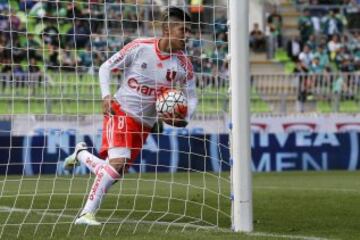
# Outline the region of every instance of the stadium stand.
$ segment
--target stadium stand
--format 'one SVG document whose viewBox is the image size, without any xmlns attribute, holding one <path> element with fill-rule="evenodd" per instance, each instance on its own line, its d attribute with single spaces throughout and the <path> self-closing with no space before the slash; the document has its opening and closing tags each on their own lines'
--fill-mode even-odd
<svg viewBox="0 0 360 240">
<path fill-rule="evenodd" d="M 336 2 L 332 1 L 284 1 L 280 4 L 270 5 L 265 9 L 267 30 L 263 31 L 257 26 L 252 30 L 251 46 L 254 51 L 251 55 L 252 83 L 253 91 L 252 100 L 255 112 L 352 111 L 358 111 L 359 91 L 359 81 L 357 75 L 351 75 L 360 69 L 360 36 L 357 18 L 359 6 L 356 1 L 345 0 Z M 56 73 L 60 73 L 70 82 L 75 82 L 79 79 L 92 79 L 88 84 L 96 85 L 94 77 L 101 63 L 127 43 L 138 36 L 151 36 L 157 32 L 147 30 L 159 25 L 156 12 L 160 11 L 159 6 L 154 6 L 154 14 L 149 15 L 141 0 L 136 7 L 131 0 L 118 0 L 106 1 L 106 16 L 104 16 L 104 4 L 97 0 L 76 3 L 63 1 L 36 1 L 28 0 L 16 1 L 12 0 L 8 1 L 0 0 L 0 51 L 2 82 L 0 86 L 7 100 L 14 97 L 7 86 L 23 87 L 27 85 L 33 88 L 30 92 L 40 93 L 36 86 L 49 82 L 56 85 L 59 80 Z M 211 18 L 206 18 L 207 14 L 199 16 L 205 23 L 194 27 L 197 33 L 189 45 L 188 53 L 194 65 L 194 70 L 198 76 L 198 85 L 201 89 L 218 88 L 226 89 L 228 85 L 228 59 L 226 11 L 219 11 Z M 339 93 L 338 99 L 349 101 L 352 107 L 348 108 L 332 107 L 333 95 Z M 206 93 L 204 99 L 211 99 L 208 107 L 203 107 L 206 111 L 211 108 L 211 102 L 216 101 L 219 96 Z M 309 74 L 330 75 L 332 80 L 325 82 L 322 77 L 304 76 Z M 221 90 L 225 95 L 220 94 L 221 100 L 226 104 L 226 90 Z M 338 72 L 345 72 L 349 77 L 342 77 Z M 56 99 L 64 96 L 59 93 L 52 97 Z M 331 93 L 324 97 L 323 91 Z M 279 81 L 283 83 L 282 87 L 278 88 Z M 19 89 L 18 94 L 27 91 Z M 121 80 L 121 73 L 116 74 Z M 30 96 L 22 96 L 25 100 Z M 68 99 L 73 93 L 69 92 Z"/>
<path fill-rule="evenodd" d="M 267 44 L 266 53 L 267 61 L 263 59 L 268 65 L 272 64 L 272 68 L 276 70 L 276 64 L 281 63 L 284 67 L 284 72 L 291 74 L 286 77 L 294 76 L 293 81 L 287 80 L 283 91 L 278 95 L 273 94 L 271 98 L 277 103 L 277 108 L 287 109 L 289 105 L 296 107 L 291 110 L 298 112 L 311 111 L 328 112 L 323 107 L 335 99 L 346 101 L 352 99 L 347 103 L 352 103 L 357 112 L 359 108 L 359 81 L 357 73 L 360 69 L 360 41 L 357 18 L 360 5 L 355 1 L 345 0 L 343 1 L 277 1 L 266 9 L 267 17 L 266 39 Z M 256 91 L 267 100 L 269 94 L 263 92 L 278 86 L 268 77 L 267 83 Z M 332 111 L 339 111 L 338 107 L 333 104 Z M 262 56 L 254 51 L 256 57 Z M 323 91 L 329 93 L 324 96 Z"/>
</svg>

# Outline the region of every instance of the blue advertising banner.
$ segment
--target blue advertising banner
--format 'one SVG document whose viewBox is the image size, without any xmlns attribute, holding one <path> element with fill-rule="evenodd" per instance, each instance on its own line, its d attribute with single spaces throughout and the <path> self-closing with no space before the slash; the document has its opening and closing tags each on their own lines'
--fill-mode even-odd
<svg viewBox="0 0 360 240">
<path fill-rule="evenodd" d="M 303 131 L 289 133 L 252 133 L 251 145 L 252 151 L 253 171 L 262 172 L 298 170 L 313 170 L 317 171 L 324 170 L 355 170 L 360 169 L 360 163 L 359 144 L 360 132 L 332 133 L 314 133 Z M 133 166 L 128 170 L 131 172 L 147 172 L 210 171 L 226 171 L 230 170 L 229 140 L 227 134 L 196 134 L 168 132 L 167 134 L 155 135 L 150 135 L 140 155 Z M 62 168 L 63 159 L 72 152 L 75 144 L 80 141 L 84 141 L 89 145 L 89 150 L 96 154 L 101 142 L 100 132 L 97 136 L 78 135 L 73 132 L 64 132 L 53 130 L 44 134 L 40 132 L 34 136 L 0 136 L 0 174 L 21 174 L 25 175 L 44 174 L 54 174 L 65 175 L 70 173 Z M 82 165 L 74 170 L 76 174 L 87 174 L 88 170 Z"/>
</svg>

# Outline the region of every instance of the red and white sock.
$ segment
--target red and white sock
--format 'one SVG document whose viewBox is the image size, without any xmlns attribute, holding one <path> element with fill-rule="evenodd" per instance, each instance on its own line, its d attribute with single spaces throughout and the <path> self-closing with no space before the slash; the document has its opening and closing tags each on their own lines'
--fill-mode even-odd
<svg viewBox="0 0 360 240">
<path fill-rule="evenodd" d="M 93 213 L 98 209 L 103 198 L 107 191 L 116 180 L 120 178 L 120 174 L 111 166 L 108 164 L 103 164 L 105 165 L 101 165 L 96 174 L 96 177 L 94 181 L 93 185 L 91 189 L 86 203 L 81 215 L 87 213 Z"/>
<path fill-rule="evenodd" d="M 96 174 L 99 168 L 106 163 L 104 160 L 97 157 L 86 150 L 81 150 L 77 155 L 77 159 L 86 165 L 91 172 L 95 174 Z"/>
</svg>

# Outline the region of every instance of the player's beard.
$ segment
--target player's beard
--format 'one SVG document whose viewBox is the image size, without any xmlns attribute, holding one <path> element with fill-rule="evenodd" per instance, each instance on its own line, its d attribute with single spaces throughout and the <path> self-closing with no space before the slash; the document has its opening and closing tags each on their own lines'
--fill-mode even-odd
<svg viewBox="0 0 360 240">
<path fill-rule="evenodd" d="M 174 45 L 175 45 L 175 48 L 173 50 L 175 51 L 184 50 L 186 45 L 185 42 L 186 41 L 178 40 L 177 40 Z"/>
</svg>

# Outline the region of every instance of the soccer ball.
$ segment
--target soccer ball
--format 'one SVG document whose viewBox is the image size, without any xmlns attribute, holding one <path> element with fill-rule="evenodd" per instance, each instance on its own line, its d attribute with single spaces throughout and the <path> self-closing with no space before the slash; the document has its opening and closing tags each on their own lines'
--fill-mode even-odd
<svg viewBox="0 0 360 240">
<path fill-rule="evenodd" d="M 169 113 L 174 114 L 178 117 L 183 118 L 185 118 L 187 114 L 187 100 L 185 96 L 182 91 L 179 91 L 174 89 L 170 89 L 166 91 L 165 91 L 157 97 L 156 104 L 156 109 L 157 113 Z"/>
</svg>

